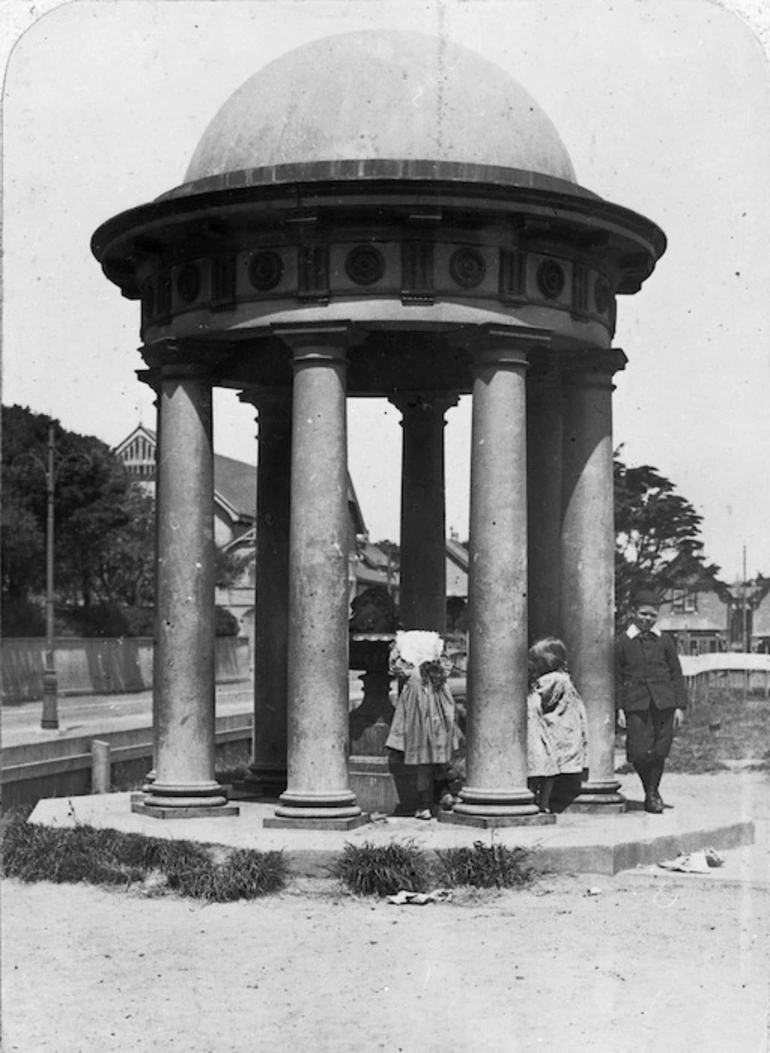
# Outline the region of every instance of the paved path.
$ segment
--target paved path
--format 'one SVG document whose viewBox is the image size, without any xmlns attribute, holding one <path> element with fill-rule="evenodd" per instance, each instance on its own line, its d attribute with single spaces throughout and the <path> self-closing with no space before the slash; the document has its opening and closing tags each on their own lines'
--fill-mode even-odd
<svg viewBox="0 0 770 1053">
<path fill-rule="evenodd" d="M 42 702 L 31 702 L 16 706 L 5 706 L 2 710 L 2 746 L 7 747 L 35 742 L 50 742 L 62 738 L 152 726 L 152 692 L 148 690 L 136 693 L 63 697 L 58 700 L 59 729 L 41 729 Z M 217 685 L 216 694 L 216 711 L 218 716 L 252 711 L 253 707 L 253 689 L 249 682 Z"/>
<path fill-rule="evenodd" d="M 152 692 L 148 690 L 134 693 L 60 697 L 57 704 L 59 720 L 59 729 L 41 729 L 42 702 L 30 702 L 19 705 L 2 707 L 0 715 L 2 726 L 2 747 L 8 747 L 32 743 L 55 741 L 61 738 L 80 736 L 152 726 Z M 253 712 L 253 687 L 250 680 L 233 683 L 219 684 L 216 688 L 216 715 L 221 716 Z M 358 672 L 350 672 L 350 694 L 351 704 L 358 702 L 363 694 Z"/>
</svg>

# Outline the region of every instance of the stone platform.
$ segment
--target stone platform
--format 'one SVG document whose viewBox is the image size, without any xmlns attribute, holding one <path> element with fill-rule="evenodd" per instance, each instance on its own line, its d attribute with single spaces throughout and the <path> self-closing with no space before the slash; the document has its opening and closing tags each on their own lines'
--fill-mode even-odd
<svg viewBox="0 0 770 1053">
<path fill-rule="evenodd" d="M 380 844 L 411 839 L 426 851 L 473 845 L 475 841 L 525 847 L 534 851 L 533 864 L 542 871 L 612 874 L 641 865 L 648 865 L 708 846 L 723 850 L 754 844 L 755 836 L 754 818 L 767 818 L 768 780 L 761 774 L 748 772 L 692 776 L 666 774 L 661 788 L 665 801 L 671 804 L 661 816 L 644 812 L 635 777 L 618 776 L 630 808 L 623 814 L 561 814 L 552 826 L 521 826 L 486 830 L 404 817 L 376 817 L 369 823 L 349 831 L 264 828 L 263 821 L 274 816 L 275 802 L 238 801 L 240 813 L 237 817 L 172 819 L 159 820 L 131 812 L 131 794 L 115 794 L 40 800 L 32 815 L 32 821 L 62 827 L 78 822 L 153 836 L 260 850 L 284 850 L 291 871 L 299 875 L 324 876 L 347 844 Z"/>
</svg>

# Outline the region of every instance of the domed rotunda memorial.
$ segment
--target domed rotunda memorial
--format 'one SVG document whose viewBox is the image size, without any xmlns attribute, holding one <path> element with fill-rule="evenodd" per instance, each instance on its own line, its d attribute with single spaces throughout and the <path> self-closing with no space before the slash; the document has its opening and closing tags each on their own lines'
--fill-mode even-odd
<svg viewBox="0 0 770 1053">
<path fill-rule="evenodd" d="M 627 359 L 613 344 L 617 296 L 637 293 L 666 248 L 664 234 L 653 222 L 581 188 L 557 129 L 527 92 L 497 65 L 446 39 L 401 32 L 354 32 L 313 41 L 271 62 L 236 91 L 207 126 L 181 185 L 104 223 L 93 236 L 93 250 L 108 279 L 141 304 L 142 378 L 157 391 L 159 416 L 155 762 L 140 808 L 157 816 L 225 814 L 232 808 L 214 776 L 214 569 L 211 424 L 213 386 L 231 388 L 258 413 L 255 724 L 252 774 L 255 784 L 280 794 L 272 825 L 347 827 L 365 820 L 348 776 L 349 621 L 346 396 L 389 399 L 403 415 L 401 617 L 403 628 L 445 631 L 444 417 L 462 394 L 472 395 L 467 779 L 450 820 L 482 826 L 539 821 L 526 770 L 527 647 L 532 638 L 555 633 L 564 639 L 589 718 L 589 771 L 574 806 L 614 812 L 624 807 L 614 774 L 612 377 Z"/>
</svg>

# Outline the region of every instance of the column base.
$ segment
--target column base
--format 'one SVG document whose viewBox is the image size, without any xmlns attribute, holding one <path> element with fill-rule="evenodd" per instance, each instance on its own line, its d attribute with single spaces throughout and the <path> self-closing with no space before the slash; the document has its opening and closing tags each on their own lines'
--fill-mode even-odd
<svg viewBox="0 0 770 1053">
<path fill-rule="evenodd" d="M 325 793 L 286 791 L 279 797 L 279 806 L 276 810 L 273 818 L 268 818 L 263 821 L 263 826 L 273 828 L 342 829 L 350 829 L 368 822 L 369 818 L 358 805 L 354 794 L 349 790 Z"/>
<path fill-rule="evenodd" d="M 534 814 L 519 815 L 493 816 L 477 814 L 458 813 L 456 809 L 452 811 L 439 811 L 437 818 L 439 822 L 489 829 L 518 826 L 540 826 L 551 825 L 556 822 L 555 814 L 541 813 L 535 809 Z"/>
<path fill-rule="evenodd" d="M 152 803 L 146 798 L 142 801 L 131 801 L 131 812 L 160 819 L 226 818 L 230 818 L 239 815 L 240 810 L 237 805 L 225 804 L 214 806 L 191 805 L 173 806 Z"/>
<path fill-rule="evenodd" d="M 598 812 L 610 814 L 619 814 L 625 812 L 627 807 L 626 799 L 619 792 L 620 783 L 615 779 L 607 780 L 588 780 L 581 783 L 577 795 L 567 799 L 559 811 L 573 813 L 593 813 Z M 555 805 L 559 806 L 559 797 L 552 798 Z"/>
<path fill-rule="evenodd" d="M 237 814 L 237 808 L 233 811 L 233 806 L 227 807 L 227 796 L 222 786 L 215 781 L 200 783 L 182 784 L 162 782 L 157 779 L 148 785 L 141 802 L 132 797 L 131 810 L 166 818 L 174 817 L 187 818 L 231 814 Z"/>
<path fill-rule="evenodd" d="M 363 811 L 357 816 L 342 818 L 331 817 L 327 818 L 283 817 L 274 816 L 263 820 L 263 827 L 272 829 L 297 830 L 302 829 L 336 831 L 347 831 L 369 823 L 370 819 L 369 815 Z"/>
<path fill-rule="evenodd" d="M 460 800 L 455 805 L 452 814 L 461 817 L 460 822 L 470 821 L 474 817 L 492 820 L 515 820 L 541 816 L 530 789 L 495 790 L 470 787 L 461 788 L 459 795 Z M 498 821 L 495 825 L 506 825 Z"/>
</svg>

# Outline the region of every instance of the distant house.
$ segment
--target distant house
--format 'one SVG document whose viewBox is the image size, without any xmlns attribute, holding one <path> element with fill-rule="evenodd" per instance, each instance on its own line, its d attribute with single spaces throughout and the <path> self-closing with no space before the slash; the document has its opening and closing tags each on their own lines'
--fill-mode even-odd
<svg viewBox="0 0 770 1053">
<path fill-rule="evenodd" d="M 467 632 L 467 615 L 469 552 L 465 545 L 461 544 L 454 531 L 446 543 L 446 584 L 447 606 L 447 628 L 449 632 L 462 633 Z"/>
<path fill-rule="evenodd" d="M 222 552 L 247 556 L 254 554 L 256 535 L 256 469 L 255 465 L 214 453 L 214 541 Z M 371 543 L 352 481 L 348 476 L 348 504 L 350 519 L 350 599 L 372 585 L 387 586 L 397 601 L 398 573 L 389 563 L 388 555 Z M 157 437 L 155 432 L 141 424 L 115 448 L 114 452 L 124 464 L 130 477 L 136 481 L 148 492 L 154 494 L 155 482 Z M 253 636 L 254 602 L 254 577 L 253 560 L 247 560 L 241 576 L 233 587 L 216 591 L 216 604 L 230 610 L 238 620 L 244 635 Z"/>
<path fill-rule="evenodd" d="M 751 625 L 750 638 L 752 651 L 763 653 L 770 653 L 770 578 L 760 578 L 755 584 L 752 596 Z"/>
<path fill-rule="evenodd" d="M 214 536 L 216 545 L 221 548 L 254 526 L 256 514 L 256 466 L 214 453 Z M 124 464 L 130 477 L 142 485 L 145 490 L 154 494 L 155 483 L 157 435 L 154 431 L 140 424 L 130 435 L 114 448 L 114 452 Z"/>
<path fill-rule="evenodd" d="M 679 653 L 693 655 L 726 651 L 730 648 L 733 599 L 729 588 L 689 553 L 681 553 L 666 570 L 666 578 L 671 583 L 663 592 L 657 627 L 674 637 Z"/>
</svg>

